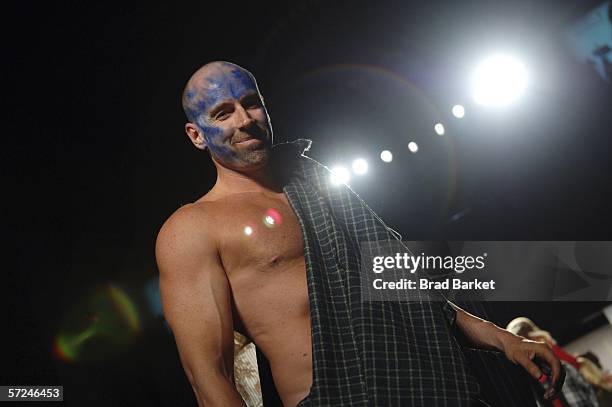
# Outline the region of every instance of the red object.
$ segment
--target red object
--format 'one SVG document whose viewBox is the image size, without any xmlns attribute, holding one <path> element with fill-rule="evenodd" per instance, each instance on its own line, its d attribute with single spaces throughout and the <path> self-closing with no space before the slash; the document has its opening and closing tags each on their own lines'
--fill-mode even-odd
<svg viewBox="0 0 612 407">
<path fill-rule="evenodd" d="M 580 368 L 577 359 L 572 355 L 566 352 L 560 347 L 556 345 L 552 345 L 552 350 L 555 356 L 560 360 L 572 365 L 577 369 Z M 556 398 L 551 401 L 553 407 L 567 407 L 563 403 L 560 398 Z M 545 374 L 541 374 L 541 376 L 537 380 L 542 384 L 546 383 L 548 378 Z"/>
<path fill-rule="evenodd" d="M 560 347 L 556 345 L 553 345 L 552 348 L 553 352 L 557 358 L 568 363 L 577 369 L 579 369 L 579 364 L 576 358 L 572 355 L 566 352 Z"/>
</svg>

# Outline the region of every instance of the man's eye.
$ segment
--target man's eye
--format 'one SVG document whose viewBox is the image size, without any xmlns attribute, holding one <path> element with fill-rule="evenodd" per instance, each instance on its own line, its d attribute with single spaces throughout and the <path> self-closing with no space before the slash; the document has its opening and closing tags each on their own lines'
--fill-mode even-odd
<svg viewBox="0 0 612 407">
<path fill-rule="evenodd" d="M 222 120 L 227 119 L 230 115 L 230 113 L 226 111 L 221 111 L 223 112 L 220 112 L 216 115 L 215 115 L 214 119 L 217 120 Z"/>
</svg>

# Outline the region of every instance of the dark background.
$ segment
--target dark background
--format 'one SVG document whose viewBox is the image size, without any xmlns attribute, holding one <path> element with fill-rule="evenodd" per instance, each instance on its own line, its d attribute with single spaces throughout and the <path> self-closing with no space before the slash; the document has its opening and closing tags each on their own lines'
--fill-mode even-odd
<svg viewBox="0 0 612 407">
<path fill-rule="evenodd" d="M 315 141 L 310 155 L 326 164 L 345 163 L 360 155 L 370 159 L 370 173 L 350 184 L 392 226 L 408 240 L 610 240 L 611 219 L 609 214 L 612 87 L 585 65 L 575 62 L 563 39 L 563 30 L 577 17 L 600 2 L 570 1 L 509 2 L 476 0 L 458 2 L 314 1 L 280 3 L 176 2 L 157 5 L 116 2 L 36 4 L 23 2 L 6 6 L 2 16 L 2 67 L 4 83 L 3 206 L 6 263 L 2 285 L 5 315 L 3 327 L 2 384 L 57 384 L 65 387 L 67 405 L 192 405 L 194 400 L 180 366 L 173 340 L 142 288 L 156 277 L 153 242 L 162 223 L 175 209 L 202 196 L 215 181 L 213 167 L 206 155 L 193 148 L 184 135 L 180 96 L 184 83 L 199 66 L 211 60 L 232 60 L 253 72 L 265 97 L 277 142 L 307 137 Z M 66 361 L 53 355 L 52 347 L 67 317 L 100 286 L 121 286 L 138 309 L 141 327 L 130 344 L 118 346 L 101 342 L 90 351 L 102 355 L 94 361 Z M 475 61 L 500 47 L 520 52 L 532 75 L 527 93 L 516 105 L 497 112 L 472 106 L 467 81 Z M 598 324 L 601 302 L 496 304 L 495 322 L 505 325 L 513 316 L 528 315 L 564 343 Z M 449 106 L 462 102 L 468 111 L 463 121 L 451 117 Z M 385 165 L 376 157 L 384 147 L 393 150 L 394 162 Z M 447 133 L 443 138 L 432 133 L 436 120 L 445 124 Z M 405 144 L 414 139 L 420 146 L 419 154 L 410 155 Z"/>
</svg>

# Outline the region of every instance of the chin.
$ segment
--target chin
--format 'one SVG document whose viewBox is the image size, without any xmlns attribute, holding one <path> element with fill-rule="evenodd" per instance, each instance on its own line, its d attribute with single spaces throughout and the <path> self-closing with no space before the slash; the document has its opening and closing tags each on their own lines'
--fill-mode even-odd
<svg viewBox="0 0 612 407">
<path fill-rule="evenodd" d="M 226 167 L 241 172 L 251 172 L 259 170 L 266 167 L 268 165 L 270 157 L 270 149 L 256 149 L 258 150 L 244 151 L 237 158 L 230 163 L 222 164 Z"/>
<path fill-rule="evenodd" d="M 263 150 L 255 150 L 247 153 L 245 158 L 243 162 L 247 165 L 244 166 L 251 170 L 258 170 L 267 166 L 270 156 L 270 151 L 267 149 Z"/>
</svg>

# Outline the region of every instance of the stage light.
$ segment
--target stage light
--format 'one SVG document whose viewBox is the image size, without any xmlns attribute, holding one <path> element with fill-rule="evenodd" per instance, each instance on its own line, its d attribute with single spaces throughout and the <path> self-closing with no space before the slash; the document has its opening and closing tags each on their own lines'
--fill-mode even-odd
<svg viewBox="0 0 612 407">
<path fill-rule="evenodd" d="M 410 152 L 414 153 L 418 152 L 419 148 L 417 143 L 415 142 L 411 142 L 408 144 L 408 148 Z"/>
<path fill-rule="evenodd" d="M 524 65 L 517 59 L 508 55 L 495 55 L 483 61 L 477 66 L 472 79 L 474 100 L 479 104 L 493 106 L 503 106 L 509 104 L 519 98 L 524 91 L 527 83 L 527 74 Z"/>
<path fill-rule="evenodd" d="M 253 228 L 249 226 L 246 226 L 244 229 L 244 234 L 247 236 L 251 236 L 253 232 Z"/>
<path fill-rule="evenodd" d="M 465 116 L 465 110 L 464 106 L 460 105 L 461 104 L 457 104 L 453 106 L 451 110 L 453 115 L 457 118 L 461 119 L 462 118 Z"/>
<path fill-rule="evenodd" d="M 441 136 L 445 134 L 445 129 L 443 124 L 441 123 L 436 123 L 434 126 L 434 130 L 436 133 L 437 134 Z"/>
<path fill-rule="evenodd" d="M 348 183 L 350 179 L 350 173 L 348 169 L 342 166 L 336 166 L 331 169 L 331 173 L 330 180 L 333 185 L 339 185 Z"/>
<path fill-rule="evenodd" d="M 358 158 L 353 161 L 352 166 L 353 172 L 358 175 L 362 175 L 366 173 L 368 169 L 368 164 L 366 160 L 362 158 Z"/>
<path fill-rule="evenodd" d="M 393 154 L 388 150 L 384 150 L 380 153 L 380 157 L 382 161 L 388 163 L 392 161 L 393 159 Z"/>
</svg>

